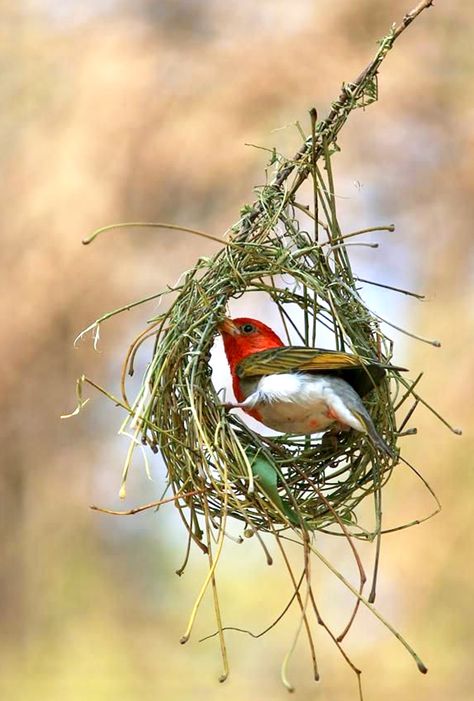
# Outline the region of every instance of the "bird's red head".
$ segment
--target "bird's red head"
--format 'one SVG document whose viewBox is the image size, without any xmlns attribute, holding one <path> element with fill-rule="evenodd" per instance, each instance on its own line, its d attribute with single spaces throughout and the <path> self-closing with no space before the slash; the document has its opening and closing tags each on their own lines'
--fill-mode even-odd
<svg viewBox="0 0 474 701">
<path fill-rule="evenodd" d="M 284 344 L 274 331 L 265 324 L 257 320 L 250 318 L 237 318 L 232 320 L 227 317 L 218 327 L 223 339 L 225 351 L 230 368 L 233 375 L 236 367 L 242 359 L 254 353 L 272 348 L 282 347 Z"/>
</svg>

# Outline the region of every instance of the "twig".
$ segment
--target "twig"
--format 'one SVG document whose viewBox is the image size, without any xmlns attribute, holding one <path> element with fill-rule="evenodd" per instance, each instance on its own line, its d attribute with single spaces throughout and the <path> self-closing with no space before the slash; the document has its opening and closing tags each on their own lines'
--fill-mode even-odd
<svg viewBox="0 0 474 701">
<path fill-rule="evenodd" d="M 179 499 L 184 498 L 191 497 L 205 492 L 207 490 L 196 490 L 191 492 L 178 494 L 168 498 L 156 501 L 137 507 L 135 507 L 129 510 L 120 511 L 108 509 L 104 507 L 100 507 L 95 505 L 90 505 L 89 509 L 111 515 L 124 516 L 133 515 L 153 508 L 157 508 L 164 504 L 173 502 Z"/>
<path fill-rule="evenodd" d="M 126 228 L 154 228 L 179 231 L 192 234 L 218 243 L 222 245 L 228 243 L 224 240 L 202 231 L 191 228 L 168 223 L 156 222 L 124 222 L 102 227 L 94 231 L 89 237 L 85 238 L 82 242 L 84 245 L 88 245 L 94 241 L 98 236 L 108 231 Z"/>
</svg>

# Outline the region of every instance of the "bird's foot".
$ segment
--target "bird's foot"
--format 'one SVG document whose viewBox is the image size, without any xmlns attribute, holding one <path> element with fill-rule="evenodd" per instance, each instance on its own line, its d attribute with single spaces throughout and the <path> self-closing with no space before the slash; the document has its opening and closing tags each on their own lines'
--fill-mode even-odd
<svg viewBox="0 0 474 701">
<path fill-rule="evenodd" d="M 343 432 L 347 432 L 351 430 L 351 427 L 338 421 L 335 421 L 332 425 L 329 432 L 334 432 L 332 433 L 337 434 Z"/>
<path fill-rule="evenodd" d="M 349 432 L 351 428 L 346 425 L 339 422 L 334 422 L 329 430 L 325 432 L 322 441 L 322 446 L 329 446 L 334 452 L 339 447 L 340 439 L 343 437 L 339 434 Z"/>
<path fill-rule="evenodd" d="M 338 444 L 338 439 L 337 434 L 332 431 L 327 431 L 324 435 L 322 439 L 322 446 L 330 448 L 333 452 L 337 450 Z"/>
<path fill-rule="evenodd" d="M 220 405 L 225 411 L 229 411 L 232 409 L 238 408 L 242 408 L 242 404 L 238 403 L 226 402 Z"/>
</svg>

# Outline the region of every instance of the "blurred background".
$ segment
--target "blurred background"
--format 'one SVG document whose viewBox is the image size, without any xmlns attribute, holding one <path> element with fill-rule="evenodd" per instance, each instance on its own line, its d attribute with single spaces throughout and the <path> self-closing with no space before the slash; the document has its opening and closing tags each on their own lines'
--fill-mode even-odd
<svg viewBox="0 0 474 701">
<path fill-rule="evenodd" d="M 75 408 L 74 381 L 83 372 L 115 391 L 122 355 L 157 306 L 132 311 L 103 327 L 98 353 L 89 336 L 74 349 L 73 338 L 100 314 L 161 290 L 201 256 L 215 253 L 217 244 L 174 232 L 148 230 L 107 234 L 88 249 L 80 241 L 98 226 L 126 220 L 166 220 L 219 235 L 238 218 L 241 205 L 253 200 L 253 186 L 262 183 L 268 154 L 245 144 L 273 147 L 291 156 L 300 144 L 296 119 L 309 131 L 308 109 L 314 105 L 324 117 L 342 82 L 354 79 L 376 51 L 376 42 L 410 7 L 410 0 L 241 0 L 237 3 L 200 0 L 0 0 L 2 232 L 0 404 L 1 408 L 0 697 L 8 701 L 89 701 L 167 699 L 283 699 L 288 694 L 279 682 L 279 666 L 299 622 L 294 610 L 264 639 L 228 633 L 232 676 L 221 687 L 217 641 L 197 642 L 215 629 L 211 606 L 205 602 L 192 639 L 184 648 L 178 642 L 206 570 L 206 559 L 197 552 L 183 578 L 176 577 L 186 542 L 171 506 L 125 519 L 90 512 L 91 502 L 120 509 L 117 496 L 127 440 L 116 435 L 122 416 L 97 394 L 79 417 L 61 422 L 58 416 Z M 379 103 L 353 113 L 339 140 L 342 151 L 335 161 L 342 224 L 346 231 L 394 222 L 397 232 L 367 236 L 384 244 L 377 250 L 355 248 L 354 267 L 363 276 L 426 293 L 423 303 L 367 287 L 365 296 L 376 312 L 443 344 L 440 350 L 394 333 L 395 359 L 415 373 L 425 369 L 420 391 L 465 434 L 458 439 L 423 408 L 414 417 L 419 436 L 402 439 L 404 454 L 415 463 L 439 495 L 444 509 L 434 520 L 384 538 L 377 605 L 416 648 L 430 669 L 425 678 L 390 633 L 363 611 L 346 644 L 363 675 L 367 699 L 472 700 L 474 626 L 472 573 L 474 358 L 472 350 L 474 267 L 474 128 L 473 55 L 474 4 L 438 2 L 403 35 L 381 69 Z M 288 600 L 291 585 L 280 561 L 269 569 L 253 541 L 240 546 L 228 541 L 219 575 L 224 623 L 260 630 L 272 621 Z M 355 678 L 321 630 L 316 632 L 322 682 L 314 685 L 304 639 L 290 668 L 299 699 L 357 699 Z M 433 505 L 419 482 L 401 466 L 385 491 L 386 526 L 427 515 Z M 126 508 L 161 497 L 163 466 L 153 457 L 151 482 L 138 459 L 129 481 Z M 314 578 L 329 620 L 343 621 L 350 607 L 344 590 L 315 563 Z M 355 574 L 343 542 L 321 541 L 321 546 L 354 580 Z M 363 550 L 370 566 L 374 550 Z"/>
</svg>

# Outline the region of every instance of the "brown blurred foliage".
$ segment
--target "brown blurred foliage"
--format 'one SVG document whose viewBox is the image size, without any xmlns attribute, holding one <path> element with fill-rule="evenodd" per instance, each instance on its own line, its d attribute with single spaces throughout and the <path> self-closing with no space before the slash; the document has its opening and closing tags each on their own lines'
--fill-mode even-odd
<svg viewBox="0 0 474 701">
<path fill-rule="evenodd" d="M 118 523 L 87 511 L 91 501 L 113 502 L 126 444 L 114 435 L 119 416 L 96 399 L 80 418 L 60 423 L 59 415 L 73 407 L 73 381 L 86 368 L 98 381 L 116 385 L 119 358 L 147 315 L 140 311 L 104 328 L 100 355 L 85 341 L 73 350 L 72 339 L 99 314 L 160 289 L 216 245 L 165 232 L 116 232 L 84 250 L 79 241 L 95 227 L 127 219 L 171 221 L 219 234 L 231 224 L 264 175 L 266 155 L 243 144 L 254 143 L 291 153 L 299 146 L 297 130 L 271 131 L 299 119 L 307 126 L 307 109 L 315 104 L 323 116 L 343 80 L 353 79 L 374 52 L 375 42 L 408 9 L 409 1 L 243 0 L 236 4 L 205 0 L 71 2 L 1 0 L 0 49 L 3 96 L 0 118 L 2 223 L 0 429 L 2 438 L 0 600 L 2 609 L 0 696 L 9 700 L 141 698 L 284 698 L 277 669 L 296 624 L 296 618 L 262 641 L 229 636 L 233 673 L 224 688 L 215 683 L 217 651 L 212 643 L 177 645 L 187 614 L 205 570 L 197 555 L 187 576 L 175 583 L 183 543 L 172 515 L 144 516 Z M 406 451 L 440 495 L 444 509 L 434 521 L 385 539 L 378 604 L 424 655 L 431 672 L 423 679 L 387 632 L 364 615 L 348 641 L 365 676 L 368 699 L 472 699 L 473 594 L 471 566 L 473 501 L 473 330 L 474 106 L 472 89 L 474 5 L 440 2 L 409 29 L 382 67 L 379 103 L 353 115 L 341 137 L 338 175 L 345 194 L 354 195 L 353 180 L 362 183 L 358 205 L 347 204 L 347 217 L 359 227 L 394 221 L 398 233 L 362 263 L 378 279 L 427 291 L 429 301 L 416 305 L 389 298 L 406 326 L 443 342 L 442 350 L 398 340 L 400 352 L 414 373 L 425 368 L 424 394 L 466 433 L 458 440 L 422 409 L 417 416 L 418 437 L 408 438 Z M 266 572 L 260 554 L 249 546 L 230 548 L 221 576 L 226 623 L 263 627 L 286 601 L 286 580 L 276 567 Z M 315 691 L 303 647 L 292 671 L 302 698 L 355 699 L 354 682 L 334 649 L 322 642 L 322 681 Z M 419 516 L 431 507 L 418 483 L 396 476 L 385 499 L 393 522 Z M 159 487 L 138 473 L 129 496 L 133 503 L 158 497 Z M 329 579 L 321 595 L 338 608 Z M 213 630 L 211 614 L 203 612 L 202 631 Z"/>
</svg>

